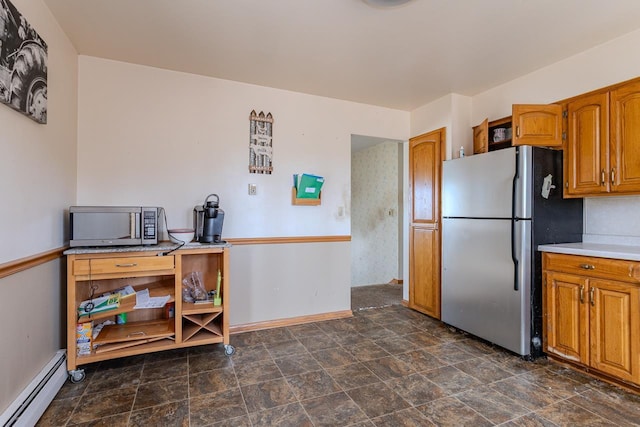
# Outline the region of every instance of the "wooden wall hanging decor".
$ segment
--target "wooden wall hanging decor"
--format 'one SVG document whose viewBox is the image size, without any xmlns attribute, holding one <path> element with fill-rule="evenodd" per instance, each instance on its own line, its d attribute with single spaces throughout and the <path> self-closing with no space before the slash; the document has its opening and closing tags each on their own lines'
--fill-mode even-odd
<svg viewBox="0 0 640 427">
<path fill-rule="evenodd" d="M 273 118 L 270 112 L 266 115 L 261 111 L 258 115 L 253 109 L 250 114 L 249 173 L 271 174 L 273 170 L 273 159 L 272 136 Z"/>
</svg>

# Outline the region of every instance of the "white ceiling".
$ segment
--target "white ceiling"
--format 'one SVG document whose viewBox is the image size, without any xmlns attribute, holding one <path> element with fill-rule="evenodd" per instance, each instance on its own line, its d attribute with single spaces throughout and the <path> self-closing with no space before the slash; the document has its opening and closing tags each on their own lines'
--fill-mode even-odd
<svg viewBox="0 0 640 427">
<path fill-rule="evenodd" d="M 361 0 L 43 0 L 80 54 L 140 64 L 409 111 L 452 92 L 470 96 L 640 28 L 640 0 L 413 0 L 406 5 L 384 10 L 367 5 Z"/>
</svg>

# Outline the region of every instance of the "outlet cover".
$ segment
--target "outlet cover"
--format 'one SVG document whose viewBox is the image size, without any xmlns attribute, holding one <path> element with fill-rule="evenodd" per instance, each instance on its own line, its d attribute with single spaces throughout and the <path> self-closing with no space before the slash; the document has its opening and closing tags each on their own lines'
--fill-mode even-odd
<svg viewBox="0 0 640 427">
<path fill-rule="evenodd" d="M 257 185 L 255 184 L 248 184 L 248 194 L 251 195 L 257 195 Z"/>
</svg>

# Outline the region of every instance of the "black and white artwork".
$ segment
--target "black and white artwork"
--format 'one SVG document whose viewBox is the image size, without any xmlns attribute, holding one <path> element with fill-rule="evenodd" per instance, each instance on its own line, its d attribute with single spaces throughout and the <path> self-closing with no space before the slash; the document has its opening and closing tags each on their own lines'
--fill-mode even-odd
<svg viewBox="0 0 640 427">
<path fill-rule="evenodd" d="M 32 27 L 9 0 L 0 0 L 0 101 L 23 113 L 37 122 L 45 124 L 47 120 L 47 45 Z"/>
<path fill-rule="evenodd" d="M 255 110 L 250 112 L 250 117 L 249 172 L 260 174 L 272 174 L 273 168 L 272 155 L 273 154 L 272 139 L 273 116 L 269 113 L 266 115 L 261 111 L 258 115 Z"/>
</svg>

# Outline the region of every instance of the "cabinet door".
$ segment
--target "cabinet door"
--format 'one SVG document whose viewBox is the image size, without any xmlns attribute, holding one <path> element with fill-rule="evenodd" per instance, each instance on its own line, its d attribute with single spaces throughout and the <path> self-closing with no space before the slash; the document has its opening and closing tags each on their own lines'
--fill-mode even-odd
<svg viewBox="0 0 640 427">
<path fill-rule="evenodd" d="M 445 142 L 445 130 L 441 129 L 410 139 L 409 151 L 411 208 L 409 267 L 409 307 L 439 319 L 440 317 L 440 197 L 442 154 L 442 147 Z"/>
<path fill-rule="evenodd" d="M 479 125 L 473 127 L 473 144 L 474 154 L 484 153 L 488 152 L 488 119 L 486 119 Z"/>
<path fill-rule="evenodd" d="M 590 365 L 601 371 L 629 381 L 637 382 L 640 377 L 638 370 L 639 366 L 638 342 L 640 338 L 639 329 L 639 307 L 640 290 L 636 286 L 614 281 L 592 280 L 590 284 L 589 296 L 590 308 Z"/>
<path fill-rule="evenodd" d="M 588 317 L 589 313 L 586 302 L 587 290 L 587 279 L 580 276 L 551 272 L 547 272 L 545 287 L 545 319 L 544 324 L 546 335 L 545 351 L 556 354 L 579 363 L 588 364 L 588 338 Z"/>
<path fill-rule="evenodd" d="M 526 145 L 552 147 L 562 147 L 562 106 L 553 104 L 551 105 L 513 105 L 512 110 L 512 118 L 513 136 L 512 145 Z"/>
<path fill-rule="evenodd" d="M 410 245 L 413 255 L 411 259 L 411 282 L 409 300 L 409 307 L 436 318 L 440 319 L 440 259 L 439 230 L 417 227 L 412 227 L 411 241 Z"/>
<path fill-rule="evenodd" d="M 635 82 L 623 86 L 611 92 L 610 163 L 609 180 L 610 178 L 614 192 L 634 193 L 640 193 L 640 82 Z"/>
<path fill-rule="evenodd" d="M 564 196 L 582 196 L 606 193 L 610 190 L 608 168 L 608 152 L 607 147 L 609 138 L 608 131 L 609 122 L 608 117 L 608 93 L 598 93 L 577 98 L 568 104 L 567 142 L 565 152 L 565 181 Z"/>
</svg>

